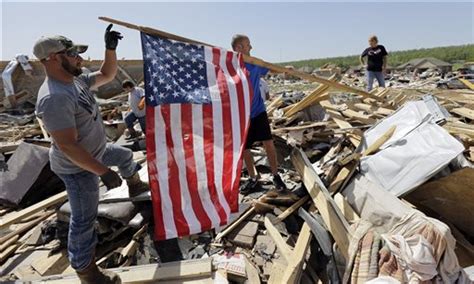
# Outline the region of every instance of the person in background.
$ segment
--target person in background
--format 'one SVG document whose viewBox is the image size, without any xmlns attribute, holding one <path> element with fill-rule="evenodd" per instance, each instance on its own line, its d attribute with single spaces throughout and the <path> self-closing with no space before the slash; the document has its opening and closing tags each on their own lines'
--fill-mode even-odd
<svg viewBox="0 0 474 284">
<path fill-rule="evenodd" d="M 243 156 L 250 178 L 244 186 L 240 193 L 245 194 L 259 190 L 260 186 L 258 179 L 258 173 L 255 167 L 251 148 L 254 142 L 261 141 L 265 149 L 273 176 L 273 182 L 278 192 L 285 192 L 287 189 L 278 172 L 278 166 L 277 155 L 265 106 L 264 101 L 260 92 L 260 83 L 261 77 L 266 75 L 269 70 L 263 67 L 247 63 L 245 63 L 246 67 L 250 74 L 250 80 L 253 91 L 253 97 L 251 105 L 250 126 L 248 132 L 247 139 Z M 250 56 L 250 51 L 252 48 L 249 38 L 245 35 L 238 34 L 233 36 L 231 44 L 234 51 Z"/>
<path fill-rule="evenodd" d="M 10 61 L 4 69 L 2 73 L 2 78 L 5 96 L 8 100 L 10 108 L 17 108 L 17 103 L 15 94 L 16 94 L 13 84 L 12 80 L 12 76 L 18 65 L 20 65 L 27 76 L 33 78 L 33 69 L 30 63 L 29 64 L 29 59 L 27 55 L 21 54 L 17 54 L 14 59 Z"/>
<path fill-rule="evenodd" d="M 145 113 L 146 115 L 145 106 L 145 94 L 144 89 L 136 86 L 131 80 L 126 80 L 122 82 L 122 87 L 125 92 L 129 92 L 128 103 L 129 101 L 130 112 L 125 116 L 124 120 L 129 132 L 132 139 L 138 137 L 138 134 L 133 127 L 136 120 L 138 120 L 143 133 L 146 133 L 146 120 Z"/>
<path fill-rule="evenodd" d="M 260 90 L 262 98 L 265 101 L 270 99 L 270 92 L 268 84 L 263 78 L 260 78 Z"/>
<path fill-rule="evenodd" d="M 360 63 L 364 66 L 366 66 L 367 78 L 367 91 L 372 91 L 374 79 L 378 80 L 379 87 L 385 87 L 384 76 L 386 72 L 387 62 L 387 58 L 388 54 L 384 46 L 378 44 L 378 40 L 377 36 L 373 35 L 369 37 L 369 47 L 365 49 L 362 53 L 360 57 Z M 367 61 L 364 60 L 367 56 Z"/>
</svg>

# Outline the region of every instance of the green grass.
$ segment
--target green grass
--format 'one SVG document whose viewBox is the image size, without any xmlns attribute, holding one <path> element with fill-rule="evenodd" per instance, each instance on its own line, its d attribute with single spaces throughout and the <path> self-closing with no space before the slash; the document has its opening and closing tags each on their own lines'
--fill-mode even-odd
<svg viewBox="0 0 474 284">
<path fill-rule="evenodd" d="M 390 52 L 388 64 L 391 66 L 395 67 L 408 61 L 416 58 L 433 57 L 451 63 L 455 63 L 461 61 L 474 61 L 474 44 L 467 45 L 453 46 L 429 48 Z M 291 65 L 297 68 L 305 66 L 309 66 L 313 68 L 318 68 L 328 63 L 336 64 L 338 66 L 342 68 L 348 68 L 351 66 L 355 66 L 359 64 L 359 55 L 350 55 L 352 56 L 334 57 L 330 58 L 312 59 L 288 62 L 278 63 L 281 65 Z"/>
</svg>

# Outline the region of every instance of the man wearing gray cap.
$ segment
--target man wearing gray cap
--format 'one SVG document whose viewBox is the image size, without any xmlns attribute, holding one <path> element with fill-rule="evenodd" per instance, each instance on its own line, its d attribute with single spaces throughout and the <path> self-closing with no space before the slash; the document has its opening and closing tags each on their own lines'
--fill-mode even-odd
<svg viewBox="0 0 474 284">
<path fill-rule="evenodd" d="M 121 283 L 118 275 L 98 268 L 95 263 L 95 249 L 97 238 L 94 226 L 96 221 L 99 195 L 99 176 L 108 189 L 120 186 L 123 182 L 119 175 L 108 167 L 114 165 L 118 166 L 120 173 L 126 180 L 129 187 L 129 194 L 133 196 L 148 190 L 148 185 L 140 180 L 138 173 L 140 166 L 133 161 L 133 153 L 129 149 L 111 144 L 107 144 L 102 118 L 95 99 L 89 89 L 101 86 L 113 80 L 117 71 L 116 47 L 122 37 L 120 33 L 111 30 L 112 25 L 108 25 L 105 35 L 105 59 L 99 71 L 82 74 L 81 64 L 83 60 L 80 55 L 87 50 L 87 46 L 75 44 L 64 36 L 41 37 L 35 44 L 33 52 L 43 65 L 47 76 L 38 93 L 36 113 L 43 121 L 52 138 L 52 146 L 50 150 L 50 164 L 52 169 L 65 183 L 71 208 L 68 241 L 68 253 L 71 265 L 76 271 L 82 283 Z"/>
</svg>

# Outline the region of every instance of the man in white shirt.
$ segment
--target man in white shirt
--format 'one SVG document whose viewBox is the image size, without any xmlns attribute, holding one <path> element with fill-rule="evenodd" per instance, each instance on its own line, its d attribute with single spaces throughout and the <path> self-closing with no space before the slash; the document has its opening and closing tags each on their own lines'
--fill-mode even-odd
<svg viewBox="0 0 474 284">
<path fill-rule="evenodd" d="M 146 131 L 146 120 L 145 99 L 145 94 L 144 89 L 136 86 L 131 80 L 126 80 L 122 82 L 122 87 L 125 92 L 129 92 L 129 106 L 131 111 L 125 116 L 124 120 L 132 138 L 138 137 L 137 133 L 133 127 L 137 119 L 144 134 Z"/>
<path fill-rule="evenodd" d="M 27 75 L 31 77 L 33 69 L 29 62 L 29 57 L 23 54 L 17 54 L 14 59 L 10 61 L 8 65 L 5 68 L 2 73 L 2 77 L 5 95 L 9 102 L 11 108 L 16 108 L 17 104 L 15 94 L 15 92 L 12 80 L 12 74 L 16 69 L 19 64 Z"/>
<path fill-rule="evenodd" d="M 263 100 L 265 101 L 269 99 L 270 97 L 270 92 L 268 84 L 263 78 L 260 78 L 260 92 Z"/>
</svg>

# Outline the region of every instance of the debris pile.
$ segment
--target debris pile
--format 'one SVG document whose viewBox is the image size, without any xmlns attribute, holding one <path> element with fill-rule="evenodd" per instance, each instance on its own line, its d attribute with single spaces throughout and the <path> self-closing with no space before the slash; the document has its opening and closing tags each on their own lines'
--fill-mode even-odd
<svg viewBox="0 0 474 284">
<path fill-rule="evenodd" d="M 474 265 L 473 227 L 474 175 L 474 91 L 399 87 L 373 90 L 367 97 L 334 90 L 328 86 L 271 75 L 268 79 L 272 95 L 267 106 L 283 178 L 290 192 L 285 194 L 277 193 L 270 182 L 271 174 L 263 148 L 257 145 L 253 150 L 263 190 L 240 196 L 240 210 L 226 226 L 187 237 L 157 242 L 153 240 L 153 225 L 150 195 L 146 193 L 133 198 L 128 197 L 125 182 L 121 187 L 108 191 L 102 185 L 97 224 L 98 244 L 96 253 L 98 265 L 118 272 L 123 282 L 145 282 L 155 280 L 248 283 L 360 283 L 388 279 L 406 282 L 467 283 L 469 271 L 462 268 Z M 49 169 L 48 156 L 49 137 L 31 111 L 20 114 L 1 113 L 1 138 L 0 239 L 1 280 L 39 281 L 79 283 L 67 258 L 66 246 L 70 210 L 63 184 Z M 144 139 L 126 140 L 121 112 L 127 108 L 123 95 L 99 102 L 110 141 L 134 149 L 134 160 L 143 164 L 140 174 L 143 180 L 147 179 Z M 249 178 L 244 170 L 241 181 Z M 334 75 L 328 79 L 335 82 L 339 79 Z M 342 80 L 351 85 L 346 75 Z"/>
</svg>

